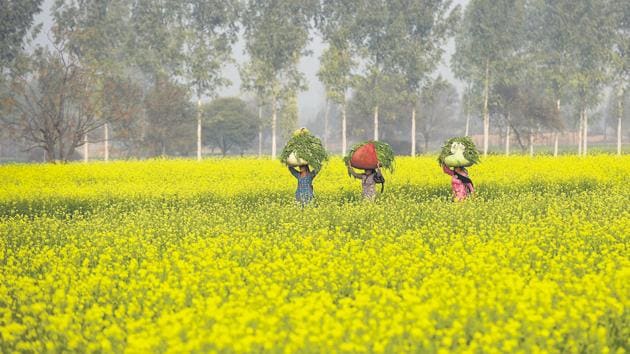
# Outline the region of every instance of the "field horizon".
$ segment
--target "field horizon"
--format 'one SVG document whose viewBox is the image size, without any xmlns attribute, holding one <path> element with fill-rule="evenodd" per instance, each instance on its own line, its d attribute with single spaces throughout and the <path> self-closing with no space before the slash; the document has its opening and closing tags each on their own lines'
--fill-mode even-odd
<svg viewBox="0 0 630 354">
<path fill-rule="evenodd" d="M 395 173 L 386 173 L 385 190 L 374 203 L 362 201 L 360 181 L 349 178 L 339 156 L 327 163 L 314 181 L 315 201 L 303 209 L 294 202 L 295 179 L 279 161 L 247 158 L 206 159 L 200 162 L 180 159 L 57 164 L 13 164 L 0 166 L 0 351 L 161 352 L 625 352 L 630 334 L 630 269 L 629 244 L 630 156 L 599 155 L 586 157 L 568 156 L 490 156 L 468 170 L 477 190 L 475 197 L 460 203 L 451 202 L 450 177 L 443 173 L 434 156 L 396 158 Z"/>
</svg>

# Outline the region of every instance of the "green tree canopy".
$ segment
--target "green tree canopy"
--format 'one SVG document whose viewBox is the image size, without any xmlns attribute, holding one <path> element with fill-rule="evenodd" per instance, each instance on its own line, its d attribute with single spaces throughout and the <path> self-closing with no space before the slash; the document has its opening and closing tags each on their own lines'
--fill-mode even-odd
<svg viewBox="0 0 630 354">
<path fill-rule="evenodd" d="M 221 71 L 225 65 L 231 61 L 231 47 L 237 38 L 237 27 L 238 13 L 240 6 L 239 2 L 235 0 L 215 0 L 203 1 L 187 0 L 187 8 L 185 33 L 186 39 L 186 74 L 197 96 L 207 94 L 215 96 L 217 88 L 229 83 L 222 75 Z"/>
<path fill-rule="evenodd" d="M 248 104 L 244 101 L 238 98 L 220 98 L 213 101 L 204 108 L 205 123 L 204 130 L 205 137 L 210 144 L 219 148 L 224 156 L 230 151 L 236 148 L 240 150 L 241 153 L 252 145 L 257 133 L 257 119 L 255 113 L 250 110 Z"/>
<path fill-rule="evenodd" d="M 42 0 L 0 0 L 0 73 L 4 74 L 4 70 L 16 59 L 23 49 L 24 38 L 33 25 L 33 19 L 34 15 L 40 12 Z"/>
<path fill-rule="evenodd" d="M 516 67 L 522 53 L 520 49 L 524 42 L 525 14 L 525 0 L 471 0 L 466 9 L 456 37 L 456 51 L 451 61 L 451 67 L 457 77 L 477 87 L 483 87 L 483 123 L 483 152 L 487 155 L 489 144 L 489 136 L 490 120 L 488 106 L 488 102 L 491 96 L 490 90 L 492 81 L 504 79 L 511 74 L 510 68 Z"/>
<path fill-rule="evenodd" d="M 296 91 L 302 90 L 306 88 L 304 77 L 299 71 L 297 66 L 302 55 L 306 53 L 305 49 L 309 39 L 309 31 L 319 6 L 319 1 L 313 0 L 303 0 L 299 1 L 287 0 L 270 1 L 258 0 L 248 1 L 243 17 L 244 35 L 246 42 L 246 50 L 250 57 L 250 61 L 242 71 L 243 75 L 244 87 L 255 91 L 258 97 L 267 96 L 272 108 L 272 151 L 271 156 L 274 160 L 276 156 L 277 130 L 277 114 L 279 101 Z"/>
</svg>

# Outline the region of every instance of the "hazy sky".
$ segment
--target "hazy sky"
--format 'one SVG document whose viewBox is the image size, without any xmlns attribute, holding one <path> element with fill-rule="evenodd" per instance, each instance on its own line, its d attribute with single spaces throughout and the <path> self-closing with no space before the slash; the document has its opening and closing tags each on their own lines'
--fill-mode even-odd
<svg viewBox="0 0 630 354">
<path fill-rule="evenodd" d="M 308 48 L 312 54 L 306 57 L 302 58 L 299 67 L 307 79 L 308 89 L 299 95 L 299 110 L 300 116 L 299 123 L 304 124 L 315 117 L 324 105 L 324 89 L 317 77 L 317 72 L 319 68 L 319 58 L 324 47 L 321 40 L 318 36 L 314 36 Z M 237 67 L 236 65 L 230 65 L 225 68 L 225 76 L 232 81 L 232 85 L 219 91 L 220 96 L 240 96 L 240 80 Z M 43 11 L 35 19 L 37 23 L 41 22 L 45 24 L 42 36 L 38 39 L 38 43 L 45 44 L 47 41 L 45 34 L 51 27 L 52 20 L 50 14 L 50 9 L 55 0 L 45 0 L 43 6 Z M 452 41 L 446 46 L 446 52 L 438 71 L 443 77 L 449 80 L 459 89 L 461 85 L 453 76 L 448 66 L 449 61 L 454 49 Z M 247 59 L 244 51 L 243 42 L 238 42 L 233 49 L 233 55 L 238 64 L 243 64 Z M 459 4 L 463 6 L 469 2 L 469 0 L 454 0 L 454 4 Z"/>
</svg>

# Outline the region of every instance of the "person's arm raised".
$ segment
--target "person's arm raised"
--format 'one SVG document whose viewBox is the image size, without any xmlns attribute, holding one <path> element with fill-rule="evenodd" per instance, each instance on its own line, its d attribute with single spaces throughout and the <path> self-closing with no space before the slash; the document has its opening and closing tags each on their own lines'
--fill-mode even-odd
<svg viewBox="0 0 630 354">
<path fill-rule="evenodd" d="M 349 163 L 347 164 L 348 172 L 349 174 L 358 179 L 360 179 L 362 178 L 362 174 L 360 174 L 356 173 Z"/>
<path fill-rule="evenodd" d="M 442 166 L 443 172 L 451 176 L 455 175 L 454 174 L 454 170 L 453 172 L 449 167 L 444 164 L 440 165 Z"/>
</svg>

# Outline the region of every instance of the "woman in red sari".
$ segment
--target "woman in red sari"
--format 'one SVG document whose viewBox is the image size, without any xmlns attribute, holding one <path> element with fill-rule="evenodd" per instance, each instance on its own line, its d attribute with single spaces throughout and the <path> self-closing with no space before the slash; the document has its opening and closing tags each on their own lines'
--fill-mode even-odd
<svg viewBox="0 0 630 354">
<path fill-rule="evenodd" d="M 444 172 L 452 177 L 451 182 L 453 197 L 454 201 L 462 201 L 474 193 L 474 187 L 472 182 L 468 175 L 468 171 L 463 167 L 456 167 L 452 169 L 447 166 L 443 164 L 442 167 Z"/>
</svg>

